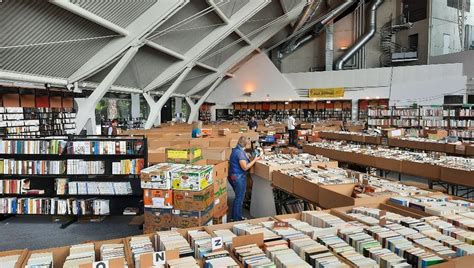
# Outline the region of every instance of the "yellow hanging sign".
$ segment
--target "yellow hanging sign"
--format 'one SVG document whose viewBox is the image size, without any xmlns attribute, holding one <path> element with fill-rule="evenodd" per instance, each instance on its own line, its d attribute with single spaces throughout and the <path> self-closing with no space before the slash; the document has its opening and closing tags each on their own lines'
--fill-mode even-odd
<svg viewBox="0 0 474 268">
<path fill-rule="evenodd" d="M 329 98 L 344 97 L 345 92 L 344 88 L 312 88 L 308 89 L 308 97 L 311 98 Z"/>
</svg>

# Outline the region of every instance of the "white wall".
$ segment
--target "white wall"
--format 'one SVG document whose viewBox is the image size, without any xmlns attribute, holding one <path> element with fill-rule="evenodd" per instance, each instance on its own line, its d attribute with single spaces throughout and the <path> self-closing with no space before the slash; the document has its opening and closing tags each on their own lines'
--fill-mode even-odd
<svg viewBox="0 0 474 268">
<path fill-rule="evenodd" d="M 242 66 L 234 73 L 235 77 L 224 81 L 219 86 L 208 98 L 207 101 L 219 104 L 230 104 L 234 102 L 241 102 L 246 100 L 251 101 L 264 101 L 268 98 L 272 100 L 287 100 L 291 98 L 295 99 L 299 97 L 293 87 L 279 71 L 271 61 L 265 54 L 260 53 L 252 58 Z M 251 97 L 243 95 L 247 92 L 252 92 Z"/>
<path fill-rule="evenodd" d="M 461 63 L 435 65 L 422 65 L 401 67 L 323 72 L 312 72 L 281 74 L 266 55 L 258 54 L 241 67 L 235 74 L 234 78 L 226 80 L 209 96 L 208 101 L 224 105 L 241 101 L 265 101 L 268 93 L 269 101 L 286 100 L 290 99 L 297 100 L 309 100 L 305 97 L 299 97 L 296 90 L 300 89 L 332 87 L 344 87 L 347 91 L 344 98 L 353 100 L 378 97 L 383 98 L 389 98 L 398 105 L 408 105 L 416 101 L 419 104 L 442 104 L 442 94 L 466 90 L 466 78 L 463 74 L 463 67 Z M 246 84 L 256 85 L 250 97 L 242 96 L 246 91 Z"/>
</svg>

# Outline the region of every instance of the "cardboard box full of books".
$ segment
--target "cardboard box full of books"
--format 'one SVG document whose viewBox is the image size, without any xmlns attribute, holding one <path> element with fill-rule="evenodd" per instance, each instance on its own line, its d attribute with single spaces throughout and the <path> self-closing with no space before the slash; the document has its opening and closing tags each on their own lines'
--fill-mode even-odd
<svg viewBox="0 0 474 268">
<path fill-rule="evenodd" d="M 185 228 L 201 226 L 212 224 L 212 220 L 214 204 L 213 202 L 209 207 L 202 211 L 193 211 L 177 210 L 175 209 L 171 212 L 173 213 L 172 218 L 172 226 L 176 228 Z"/>
<path fill-rule="evenodd" d="M 144 208 L 144 233 L 150 233 L 156 231 L 162 230 L 166 230 L 172 227 L 172 209 Z"/>
<path fill-rule="evenodd" d="M 143 190 L 144 196 L 144 207 L 149 208 L 173 208 L 173 191 L 171 190 L 165 190 L 149 189 L 145 189 Z"/>
<path fill-rule="evenodd" d="M 202 150 L 199 148 L 193 147 L 191 148 L 180 148 L 182 149 L 177 148 L 175 149 L 171 148 L 167 148 L 166 151 L 166 162 L 172 163 L 191 164 L 197 161 L 202 159 Z"/>
<path fill-rule="evenodd" d="M 183 190 L 200 191 L 206 188 L 213 183 L 213 166 L 207 165 L 201 166 L 195 165 L 190 166 L 186 166 L 179 172 L 178 176 L 174 176 L 172 180 L 172 188 L 175 190 Z"/>
<path fill-rule="evenodd" d="M 196 211 L 200 211 L 204 210 L 211 205 L 214 201 L 214 190 L 212 186 L 210 186 L 200 191 L 194 191 L 178 190 L 174 191 L 173 196 L 173 204 L 174 208 L 179 210 Z"/>
</svg>

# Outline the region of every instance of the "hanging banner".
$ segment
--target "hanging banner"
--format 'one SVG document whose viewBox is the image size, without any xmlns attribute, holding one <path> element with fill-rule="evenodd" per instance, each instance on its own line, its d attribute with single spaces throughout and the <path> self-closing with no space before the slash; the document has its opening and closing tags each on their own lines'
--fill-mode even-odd
<svg viewBox="0 0 474 268">
<path fill-rule="evenodd" d="M 311 98 L 333 98 L 344 97 L 345 92 L 344 88 L 312 88 L 308 89 L 308 97 Z"/>
</svg>

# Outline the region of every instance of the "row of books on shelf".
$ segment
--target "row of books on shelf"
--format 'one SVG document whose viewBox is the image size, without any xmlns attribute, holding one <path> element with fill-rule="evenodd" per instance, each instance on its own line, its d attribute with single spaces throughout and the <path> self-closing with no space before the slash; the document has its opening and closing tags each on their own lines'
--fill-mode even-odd
<svg viewBox="0 0 474 268">
<path fill-rule="evenodd" d="M 139 153 L 143 146 L 143 140 L 137 139 L 129 139 L 131 140 L 108 141 L 72 141 L 68 146 L 68 153 L 71 154 L 99 155 L 112 155 L 121 154 L 119 155 L 128 154 L 139 154 Z"/>
<path fill-rule="evenodd" d="M 109 200 L 92 198 L 90 199 L 80 199 L 72 198 L 64 199 L 40 197 L 42 198 L 23 198 L 10 197 L 6 198 L 0 198 L 0 214 L 24 214 L 47 215 L 110 215 Z"/>
<path fill-rule="evenodd" d="M 0 194 L 44 194 L 44 190 L 42 190 L 30 189 L 30 181 L 29 179 L 25 179 L 17 180 L 13 179 L 11 180 L 0 180 Z"/>
<path fill-rule="evenodd" d="M 8 139 L 6 140 L 0 140 L 0 154 L 61 154 L 65 153 L 73 155 L 112 155 L 139 154 L 143 146 L 143 140 L 129 139 L 131 140 L 103 141 L 70 141 L 58 139 L 46 140 L 12 140 Z"/>
<path fill-rule="evenodd" d="M 4 159 L 0 159 L 0 174 L 17 175 L 43 175 L 66 174 L 74 175 L 91 174 L 105 174 L 105 161 L 85 161 L 81 159 L 56 160 L 24 160 Z M 139 174 L 144 165 L 144 159 L 134 159 L 122 160 L 118 162 L 112 162 L 112 174 L 117 175 L 128 175 Z"/>
<path fill-rule="evenodd" d="M 58 178 L 56 181 L 56 194 L 59 195 L 130 195 L 133 193 L 132 188 L 130 182 L 109 182 L 87 181 L 70 181 L 67 179 L 62 178 Z"/>
</svg>

